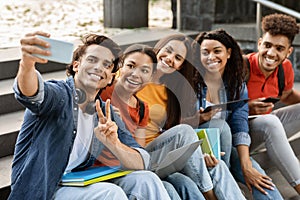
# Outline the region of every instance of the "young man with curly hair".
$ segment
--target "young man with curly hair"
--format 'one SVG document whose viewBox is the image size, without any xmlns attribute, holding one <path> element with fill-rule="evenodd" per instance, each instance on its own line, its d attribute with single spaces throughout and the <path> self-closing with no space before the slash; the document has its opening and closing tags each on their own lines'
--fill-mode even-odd
<svg viewBox="0 0 300 200">
<path fill-rule="evenodd" d="M 26 34 L 21 40 L 22 55 L 19 66 L 19 70 L 14 85 L 15 96 L 26 108 L 24 119 L 16 144 L 12 168 L 10 200 L 17 199 L 38 199 L 43 200 L 53 199 L 57 200 L 64 199 L 115 199 L 119 200 L 138 199 L 170 199 L 166 190 L 158 177 L 152 171 L 142 170 L 150 168 L 150 154 L 135 141 L 130 132 L 126 129 L 124 124 L 111 108 L 110 101 L 103 102 L 99 96 L 101 90 L 111 83 L 118 68 L 118 61 L 121 54 L 121 48 L 115 42 L 103 35 L 90 34 L 83 38 L 82 44 L 74 51 L 72 63 L 67 67 L 68 79 L 64 80 L 54 80 L 44 81 L 41 74 L 36 70 L 35 63 L 45 63 L 49 61 L 40 57 L 51 55 L 50 43 L 36 36 L 50 37 L 48 33 L 38 31 Z M 83 187 L 67 187 L 59 184 L 64 173 L 72 171 L 82 171 L 92 166 L 96 159 L 101 154 L 104 147 L 110 150 L 120 162 L 123 169 L 136 170 L 123 177 L 113 179 L 107 182 L 99 182 Z M 81 99 L 78 91 L 85 94 Z"/>
<path fill-rule="evenodd" d="M 286 179 L 300 195 L 300 164 L 287 139 L 300 131 L 300 92 L 293 89 L 294 75 L 292 64 L 288 58 L 291 54 L 293 50 L 292 43 L 295 37 L 299 32 L 299 26 L 294 18 L 283 14 L 271 14 L 263 18 L 262 23 L 262 27 L 263 33 L 262 37 L 258 39 L 258 52 L 251 53 L 247 55 L 250 64 L 249 73 L 249 78 L 247 83 L 249 96 L 252 100 L 249 103 L 249 122 L 251 138 L 252 139 L 251 150 L 256 150 L 264 144 L 271 160 L 275 164 Z M 264 101 L 268 97 L 278 97 L 281 102 L 287 105 L 278 109 L 274 109 L 274 103 Z"/>
</svg>

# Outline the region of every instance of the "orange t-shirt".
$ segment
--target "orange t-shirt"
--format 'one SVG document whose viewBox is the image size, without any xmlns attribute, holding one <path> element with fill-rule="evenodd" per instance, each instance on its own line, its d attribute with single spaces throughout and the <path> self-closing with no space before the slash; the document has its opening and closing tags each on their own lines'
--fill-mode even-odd
<svg viewBox="0 0 300 200">
<path fill-rule="evenodd" d="M 134 132 L 135 134 L 135 130 L 139 127 L 145 127 L 147 124 L 149 117 L 149 109 L 147 103 L 144 102 L 144 115 L 143 119 L 140 120 L 139 110 L 140 108 L 140 104 L 138 104 L 137 108 L 130 107 L 127 103 L 120 99 L 121 98 L 117 95 L 118 94 L 113 92 L 114 90 L 114 85 L 110 86 L 108 86 L 103 90 L 101 92 L 101 97 L 104 102 L 108 99 L 112 100 L 111 101 L 111 104 L 119 109 L 122 117 L 123 122 L 124 122 L 126 127 L 132 134 L 134 138 L 136 138 Z M 94 165 L 97 166 L 103 166 L 101 165 L 110 166 L 115 166 L 120 165 L 120 163 L 116 157 L 111 153 L 109 149 L 105 148 L 104 148 L 101 153 L 102 154 L 98 156 L 96 161 Z"/>
<path fill-rule="evenodd" d="M 160 135 L 160 132 L 164 126 L 166 119 L 167 114 L 166 110 L 167 106 L 167 95 L 165 86 L 152 83 L 151 83 L 147 85 L 142 89 L 142 90 L 137 93 L 137 97 L 141 99 L 143 101 L 148 103 L 149 109 L 149 118 L 148 123 L 145 129 L 146 143 L 147 144 L 153 140 Z"/>
<path fill-rule="evenodd" d="M 277 75 L 278 71 L 278 66 L 276 69 L 267 79 L 261 71 L 258 64 L 258 53 L 252 53 L 247 55 L 250 65 L 250 76 L 247 85 L 248 91 L 248 95 L 250 99 L 254 99 L 262 97 L 277 97 L 279 92 L 278 79 Z M 293 88 L 294 80 L 294 74 L 291 62 L 287 59 L 286 58 L 282 64 L 282 66 L 284 71 L 285 81 L 284 92 Z"/>
<path fill-rule="evenodd" d="M 111 86 L 107 87 L 101 93 L 101 97 L 103 101 L 106 101 L 107 99 L 111 99 L 111 104 L 119 109 L 122 117 L 122 119 L 126 126 L 129 131 L 134 135 L 135 130 L 139 127 L 145 127 L 147 124 L 149 116 L 149 110 L 148 106 L 146 102 L 144 102 L 144 115 L 143 119 L 140 120 L 139 109 L 140 111 L 140 104 L 139 102 L 137 108 L 132 107 L 122 100 L 120 98 L 117 93 L 114 93 L 114 85 Z"/>
</svg>

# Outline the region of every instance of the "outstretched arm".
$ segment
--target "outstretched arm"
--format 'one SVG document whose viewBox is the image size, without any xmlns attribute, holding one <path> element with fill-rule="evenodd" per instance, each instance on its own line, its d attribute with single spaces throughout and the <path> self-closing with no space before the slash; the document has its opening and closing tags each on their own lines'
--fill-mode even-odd
<svg viewBox="0 0 300 200">
<path fill-rule="evenodd" d="M 35 71 L 35 62 L 44 63 L 48 62 L 48 60 L 39 58 L 32 55 L 33 54 L 50 55 L 50 51 L 44 50 L 36 46 L 37 45 L 47 48 L 49 47 L 49 43 L 46 42 L 41 39 L 37 38 L 36 35 L 41 35 L 47 37 L 51 36 L 47 33 L 39 31 L 38 31 L 37 32 L 26 34 L 24 38 L 22 38 L 20 42 L 21 44 L 21 48 L 22 56 L 20 61 L 19 68 L 17 76 L 17 80 L 19 89 L 23 95 L 27 96 L 31 96 L 35 95 L 38 90 L 38 80 L 37 75 Z"/>
<path fill-rule="evenodd" d="M 94 130 L 95 133 L 97 138 L 116 156 L 125 168 L 132 169 L 144 169 L 144 163 L 142 158 L 139 152 L 129 147 L 122 143 L 121 142 L 118 137 L 118 131 L 117 133 L 118 128 L 115 122 L 111 120 L 110 109 L 110 101 L 109 98 L 106 102 L 106 116 L 104 116 L 100 107 L 100 103 L 99 100 L 96 100 L 96 109 L 98 114 L 99 120 L 98 125 Z"/>
</svg>

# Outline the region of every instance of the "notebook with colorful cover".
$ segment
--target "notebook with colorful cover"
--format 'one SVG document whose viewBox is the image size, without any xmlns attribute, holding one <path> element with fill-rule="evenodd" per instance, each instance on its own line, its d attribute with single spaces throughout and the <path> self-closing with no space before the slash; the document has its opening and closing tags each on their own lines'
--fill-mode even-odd
<svg viewBox="0 0 300 200">
<path fill-rule="evenodd" d="M 70 172 L 63 175 L 62 179 L 60 184 L 66 186 L 85 186 L 94 183 L 111 179 L 123 176 L 132 172 L 132 171 L 128 170 L 124 171 L 120 169 L 120 166 L 108 167 L 110 166 L 105 166 L 101 167 L 95 167 L 82 171 Z"/>
<path fill-rule="evenodd" d="M 217 159 L 221 159 L 220 156 L 220 151 L 221 153 L 220 146 L 220 132 L 218 128 L 208 128 L 204 129 L 195 129 L 196 132 L 200 140 L 201 138 L 203 141 L 201 145 L 201 150 L 202 148 L 203 153 L 208 153 L 206 154 L 212 155 L 213 154 Z"/>
</svg>

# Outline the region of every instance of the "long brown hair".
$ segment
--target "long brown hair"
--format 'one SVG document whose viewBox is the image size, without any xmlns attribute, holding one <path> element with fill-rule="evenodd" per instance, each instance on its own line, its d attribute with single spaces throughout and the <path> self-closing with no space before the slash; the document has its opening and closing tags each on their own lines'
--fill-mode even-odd
<svg viewBox="0 0 300 200">
<path fill-rule="evenodd" d="M 192 39 L 189 38 L 183 34 L 174 34 L 166 37 L 157 42 L 154 47 L 156 54 L 166 45 L 171 41 L 176 40 L 183 42 L 187 50 L 186 57 L 182 65 L 180 70 L 177 71 L 170 74 L 166 74 L 161 77 L 160 82 L 166 86 L 167 98 L 167 119 L 163 129 L 168 129 L 180 123 L 181 116 L 184 111 L 186 106 L 192 100 L 185 94 L 190 92 L 185 88 L 190 88 L 193 84 L 192 80 L 193 76 L 193 67 L 191 63 L 192 59 L 192 54 L 191 43 Z"/>
</svg>

